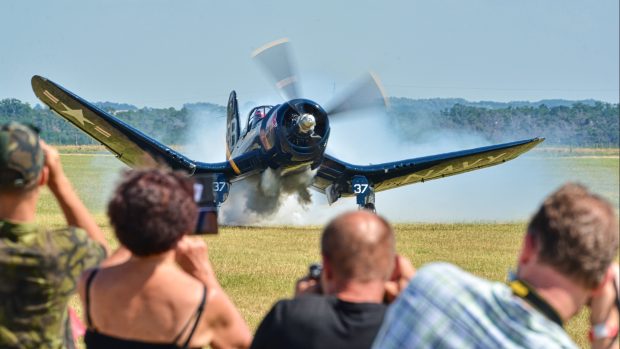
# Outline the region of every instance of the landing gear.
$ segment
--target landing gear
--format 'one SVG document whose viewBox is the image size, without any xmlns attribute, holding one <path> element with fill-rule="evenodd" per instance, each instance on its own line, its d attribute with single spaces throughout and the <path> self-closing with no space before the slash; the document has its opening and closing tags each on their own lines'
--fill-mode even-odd
<svg viewBox="0 0 620 349">
<path fill-rule="evenodd" d="M 356 195 L 356 200 L 359 209 L 366 209 L 376 213 L 375 202 L 375 196 L 373 187 L 365 176 L 358 176 L 354 176 L 351 182 L 351 190 L 354 195 Z"/>
<path fill-rule="evenodd" d="M 373 213 L 376 212 L 375 205 L 374 203 L 369 203 L 363 206 L 365 207 L 362 208 L 369 210 L 373 212 Z"/>
<path fill-rule="evenodd" d="M 376 213 L 374 187 L 368 179 L 365 176 L 357 175 L 352 177 L 350 184 L 344 181 L 340 182 L 335 182 L 325 188 L 325 193 L 327 197 L 327 200 L 330 205 L 339 199 L 343 193 L 347 196 L 351 194 L 355 195 L 358 209 L 365 209 Z"/>
</svg>

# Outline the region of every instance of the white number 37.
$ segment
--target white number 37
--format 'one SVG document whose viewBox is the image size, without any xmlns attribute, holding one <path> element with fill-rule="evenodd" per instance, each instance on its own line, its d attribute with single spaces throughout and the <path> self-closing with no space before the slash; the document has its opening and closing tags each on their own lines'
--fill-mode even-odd
<svg viewBox="0 0 620 349">
<path fill-rule="evenodd" d="M 354 184 L 353 186 L 353 190 L 354 194 L 361 194 L 365 193 L 368 188 L 368 184 Z"/>
</svg>

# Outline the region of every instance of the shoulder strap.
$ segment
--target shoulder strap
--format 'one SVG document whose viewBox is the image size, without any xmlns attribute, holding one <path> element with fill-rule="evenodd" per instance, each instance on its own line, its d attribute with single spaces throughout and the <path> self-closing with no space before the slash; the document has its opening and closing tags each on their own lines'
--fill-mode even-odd
<svg viewBox="0 0 620 349">
<path fill-rule="evenodd" d="M 536 308 L 542 313 L 549 319 L 557 324 L 561 327 L 563 327 L 563 322 L 561 318 L 555 309 L 547 302 L 541 297 L 538 294 L 529 284 L 522 280 L 517 279 L 510 282 L 509 285 L 515 295 L 529 302 L 532 306 Z"/>
<path fill-rule="evenodd" d="M 192 321 L 192 319 L 195 319 L 189 334 L 186 340 L 181 348 L 185 349 L 189 347 L 189 344 L 197 328 L 202 314 L 204 310 L 206 301 L 207 289 L 205 285 L 203 285 L 203 289 L 202 298 L 200 303 L 194 314 L 190 317 L 188 321 L 177 336 L 175 338 L 173 343 L 176 344 Z"/>
<path fill-rule="evenodd" d="M 90 290 L 92 282 L 95 276 L 99 270 L 98 268 L 95 268 L 88 276 L 86 284 L 85 296 L 86 316 L 87 322 L 87 326 L 93 329 L 94 329 L 94 326 L 91 318 L 90 311 Z"/>
</svg>

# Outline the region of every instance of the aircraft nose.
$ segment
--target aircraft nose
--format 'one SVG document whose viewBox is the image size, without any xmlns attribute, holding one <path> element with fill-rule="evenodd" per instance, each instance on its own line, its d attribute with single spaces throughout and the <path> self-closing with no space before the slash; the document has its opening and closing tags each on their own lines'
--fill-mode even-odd
<svg viewBox="0 0 620 349">
<path fill-rule="evenodd" d="M 300 131 L 300 132 L 305 133 L 307 133 L 314 130 L 316 123 L 315 117 L 311 114 L 303 114 L 299 119 L 298 123 Z"/>
</svg>

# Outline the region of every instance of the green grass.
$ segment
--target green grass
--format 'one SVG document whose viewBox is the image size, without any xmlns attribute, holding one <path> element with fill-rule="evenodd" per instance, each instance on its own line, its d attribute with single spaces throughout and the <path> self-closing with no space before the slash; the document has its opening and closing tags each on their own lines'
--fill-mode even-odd
<svg viewBox="0 0 620 349">
<path fill-rule="evenodd" d="M 306 273 L 309 263 L 319 260 L 319 245 L 320 227 L 223 227 L 218 235 L 204 237 L 209 246 L 210 257 L 220 281 L 233 300 L 252 329 L 256 328 L 262 318 L 277 299 L 291 297 L 295 280 Z M 433 261 L 445 261 L 453 263 L 477 275 L 504 283 L 509 269 L 514 267 L 526 222 L 511 223 L 482 224 L 474 223 L 446 224 L 396 224 L 397 246 L 399 253 L 411 259 L 414 265 L 418 267 Z M 104 213 L 106 200 L 119 172 L 124 167 L 115 157 L 92 154 L 62 154 L 62 160 L 65 170 L 88 207 L 94 212 L 98 223 L 102 226 L 112 246 L 117 245 Z M 618 207 L 618 157 L 563 157 L 546 161 L 554 161 L 554 175 L 568 179 L 579 178 L 607 197 Z M 44 191 L 39 206 L 38 220 L 41 224 L 57 226 L 65 223 L 49 191 Z M 581 346 L 587 346 L 586 332 L 588 328 L 587 315 L 585 311 L 567 324 L 567 330 Z M 79 311 L 79 302 L 76 296 L 71 303 Z"/>
</svg>

